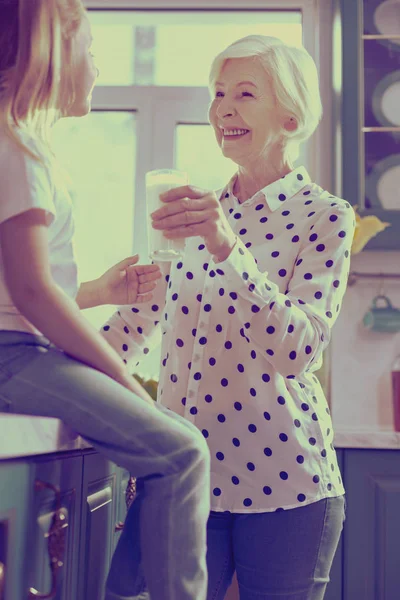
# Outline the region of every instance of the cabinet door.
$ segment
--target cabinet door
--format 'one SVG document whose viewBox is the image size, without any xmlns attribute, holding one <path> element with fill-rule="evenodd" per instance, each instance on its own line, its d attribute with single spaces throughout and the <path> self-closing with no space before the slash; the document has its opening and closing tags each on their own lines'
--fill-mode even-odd
<svg viewBox="0 0 400 600">
<path fill-rule="evenodd" d="M 379 0 L 340 0 L 342 24 L 341 48 L 341 52 L 335 52 L 334 56 L 342 56 L 342 66 L 342 130 L 343 150 L 342 155 L 343 197 L 353 204 L 358 205 L 361 216 L 375 215 L 385 222 L 392 224 L 367 244 L 366 250 L 400 250 L 400 204 L 398 192 L 400 180 L 400 123 L 396 87 L 399 81 L 400 47 L 396 41 L 377 27 L 378 10 L 381 22 L 384 15 L 385 26 L 393 33 L 397 19 L 389 19 L 387 10 L 396 4 Z"/>
<path fill-rule="evenodd" d="M 84 455 L 82 521 L 80 547 L 80 575 L 78 600 L 85 600 L 102 598 L 106 579 L 114 546 L 114 534 L 117 521 L 117 489 L 116 482 L 117 466 L 96 453 Z"/>
<path fill-rule="evenodd" d="M 323 600 L 342 600 L 342 582 L 343 560 L 343 546 L 344 532 L 343 530 L 332 565 L 330 573 L 330 580 Z M 345 451 L 341 450 L 336 450 L 337 454 L 338 463 L 345 486 L 346 486 L 343 455 Z M 346 522 L 344 526 L 346 528 Z"/>
<path fill-rule="evenodd" d="M 23 598 L 27 585 L 24 561 L 24 552 L 26 545 L 26 534 L 28 521 L 29 469 L 29 464 L 6 462 L 0 464 L 0 600 L 13 600 Z"/>
<path fill-rule="evenodd" d="M 395 450 L 345 450 L 345 477 L 347 492 L 347 518 L 344 533 L 344 600 L 392 600 L 399 598 L 400 580 L 399 558 L 400 554 L 400 521 L 399 517 L 400 497 L 400 452 Z"/>
<path fill-rule="evenodd" d="M 18 596 L 24 600 L 29 597 L 29 588 L 43 594 L 49 594 L 53 588 L 55 600 L 69 600 L 76 598 L 77 588 L 78 556 L 77 550 L 79 542 L 82 469 L 82 456 L 37 460 L 32 465 L 29 495 L 27 496 L 29 504 L 29 516 L 28 539 L 25 549 L 25 566 L 28 582 L 24 595 Z M 56 562 L 62 560 L 62 564 L 56 570 L 56 574 L 51 573 L 50 562 Z"/>
</svg>

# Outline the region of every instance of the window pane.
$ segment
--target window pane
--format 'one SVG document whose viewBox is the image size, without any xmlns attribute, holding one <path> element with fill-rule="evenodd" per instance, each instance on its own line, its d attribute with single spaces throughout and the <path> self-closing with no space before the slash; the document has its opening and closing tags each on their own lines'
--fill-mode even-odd
<svg viewBox="0 0 400 600">
<path fill-rule="evenodd" d="M 107 24 L 92 18 L 92 28 L 93 40 L 92 51 L 95 57 L 95 62 L 99 70 L 99 76 L 97 81 L 97 85 L 107 86 L 130 85 L 134 83 L 134 61 L 135 39 L 135 29 L 132 25 L 123 23 Z"/>
<path fill-rule="evenodd" d="M 208 189 L 217 189 L 225 185 L 236 170 L 236 166 L 231 160 L 224 157 L 221 152 L 215 139 L 214 133 L 210 125 L 195 125 L 179 124 L 176 129 L 176 168 L 187 172 L 189 176 L 189 180 L 191 184 Z"/>
<path fill-rule="evenodd" d="M 54 127 L 54 146 L 58 157 L 71 176 L 73 189 L 77 192 L 73 196 L 76 224 L 75 247 L 81 282 L 98 277 L 110 267 L 132 253 L 133 237 L 136 135 L 135 128 L 135 114 L 127 112 L 105 112 L 99 111 L 91 113 L 88 117 L 76 119 L 63 119 Z M 114 307 L 97 307 L 83 312 L 95 326 L 100 326 L 116 308 Z"/>
<path fill-rule="evenodd" d="M 272 35 L 294 45 L 302 45 L 302 19 L 300 11 L 120 11 L 106 11 L 90 10 L 89 15 L 92 25 L 94 40 L 93 48 L 100 73 L 98 85 L 133 85 L 186 86 L 207 86 L 209 69 L 213 58 L 228 45 L 239 38 L 252 34 Z"/>
<path fill-rule="evenodd" d="M 212 61 L 217 54 L 234 41 L 248 35 L 268 35 L 280 38 L 291 44 L 302 45 L 302 37 L 301 14 L 297 12 L 263 12 L 239 12 L 210 13 L 207 20 L 202 14 L 198 17 L 191 17 L 191 23 L 185 22 L 158 26 L 156 34 L 156 54 L 154 84 L 165 86 L 207 86 L 209 71 Z"/>
</svg>

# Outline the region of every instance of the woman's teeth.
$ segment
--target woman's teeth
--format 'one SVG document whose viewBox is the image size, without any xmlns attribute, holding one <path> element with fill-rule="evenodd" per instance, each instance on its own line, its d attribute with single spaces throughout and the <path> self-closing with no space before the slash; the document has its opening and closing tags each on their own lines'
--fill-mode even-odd
<svg viewBox="0 0 400 600">
<path fill-rule="evenodd" d="M 236 137 L 244 135 L 250 131 L 246 129 L 233 129 L 231 130 L 223 130 L 223 133 L 224 137 Z"/>
</svg>

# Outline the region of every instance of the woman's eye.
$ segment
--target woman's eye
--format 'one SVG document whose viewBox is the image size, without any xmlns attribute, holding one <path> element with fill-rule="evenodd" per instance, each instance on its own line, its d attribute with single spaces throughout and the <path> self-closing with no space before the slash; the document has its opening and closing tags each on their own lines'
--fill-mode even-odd
<svg viewBox="0 0 400 600">
<path fill-rule="evenodd" d="M 217 92 L 216 91 L 215 97 L 222 97 L 224 96 L 223 92 L 219 92 L 221 91 Z"/>
<path fill-rule="evenodd" d="M 252 94 L 249 92 L 244 91 L 243 93 L 242 91 L 242 95 L 245 96 L 250 97 L 254 97 L 253 94 Z"/>
</svg>

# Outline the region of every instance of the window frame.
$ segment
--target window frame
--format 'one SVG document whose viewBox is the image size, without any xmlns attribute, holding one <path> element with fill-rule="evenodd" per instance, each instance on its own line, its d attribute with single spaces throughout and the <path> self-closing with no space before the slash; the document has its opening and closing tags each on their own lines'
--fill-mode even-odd
<svg viewBox="0 0 400 600">
<path fill-rule="evenodd" d="M 324 113 L 323 118 L 312 140 L 313 147 L 312 166 L 312 175 L 321 186 L 335 193 L 340 194 L 339 178 L 333 178 L 338 166 L 335 149 L 335 140 L 339 139 L 341 101 L 340 96 L 340 90 L 333 89 L 332 80 L 332 61 L 334 14 L 334 0 L 190 0 L 190 7 L 188 0 L 84 0 L 86 7 L 91 10 L 183 10 L 187 11 L 208 10 L 300 10 L 303 17 L 303 31 L 304 45 L 316 62 L 320 78 L 320 88 Z M 126 107 L 134 111 L 135 106 Z M 318 152 L 318 148 L 323 148 L 324 152 Z M 137 104 L 136 97 L 133 102 Z"/>
<path fill-rule="evenodd" d="M 322 187 L 340 195 L 340 179 L 333 175 L 338 172 L 338 150 L 335 145 L 340 139 L 341 90 L 334 89 L 332 84 L 333 78 L 332 56 L 334 15 L 334 0 L 191 0 L 188 8 L 188 0 L 85 0 L 86 7 L 90 10 L 108 10 L 112 11 L 125 10 L 183 10 L 187 11 L 208 10 L 269 10 L 301 10 L 304 45 L 316 62 L 320 78 L 320 88 L 324 113 L 320 124 L 310 141 L 310 167 L 311 175 Z M 137 111 L 139 115 L 137 137 L 140 150 L 137 154 L 136 175 L 137 179 L 136 198 L 144 198 L 144 173 L 150 168 L 155 168 L 152 159 L 152 143 L 148 144 L 142 140 L 154 140 L 154 126 L 151 110 L 155 97 L 165 93 L 169 97 L 177 95 L 181 104 L 191 88 L 185 88 L 142 86 L 100 86 L 95 89 L 93 97 L 93 110 L 116 110 L 123 109 Z M 144 217 L 140 209 L 134 212 L 137 216 L 135 231 L 135 239 L 142 248 L 143 228 L 138 226 Z M 317 151 L 323 147 L 323 152 Z M 199 90 L 203 88 L 193 88 Z"/>
</svg>

